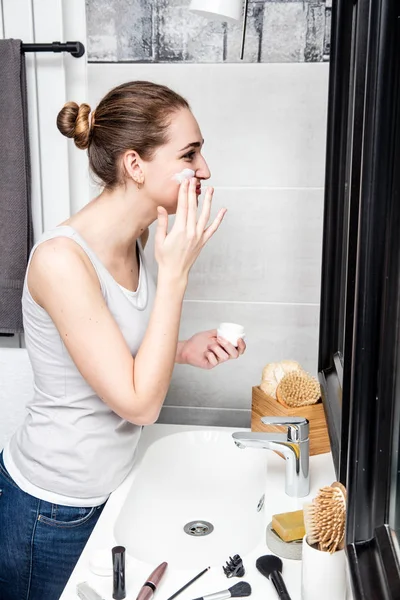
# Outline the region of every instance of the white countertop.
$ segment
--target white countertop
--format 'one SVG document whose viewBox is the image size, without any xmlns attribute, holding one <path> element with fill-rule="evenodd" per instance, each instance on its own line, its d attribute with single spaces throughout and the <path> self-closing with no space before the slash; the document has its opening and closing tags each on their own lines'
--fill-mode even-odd
<svg viewBox="0 0 400 600">
<path fill-rule="evenodd" d="M 112 600 L 112 577 L 103 577 L 93 574 L 89 568 L 90 557 L 95 550 L 106 548 L 110 549 L 117 544 L 113 534 L 115 521 L 135 477 L 135 466 L 130 474 L 121 485 L 110 497 L 96 526 L 93 531 L 60 599 L 61 600 L 77 600 L 76 587 L 78 583 L 86 581 L 106 600 Z M 285 464 L 282 458 L 273 452 L 266 450 L 259 450 L 265 453 L 268 464 L 268 487 L 271 491 L 266 495 L 265 508 L 268 518 L 274 514 L 302 509 L 304 503 L 312 499 L 320 487 L 331 484 L 336 479 L 331 454 L 310 456 L 310 495 L 306 498 L 297 499 L 288 497 L 285 493 Z M 242 580 L 249 582 L 252 588 L 252 596 L 258 600 L 276 600 L 278 596 L 271 582 L 261 575 L 255 567 L 256 558 L 265 554 L 271 554 L 264 538 L 254 551 L 242 557 L 246 572 L 244 577 L 227 579 L 221 568 L 213 567 L 203 576 L 178 596 L 179 600 L 188 600 L 229 588 Z M 155 593 L 155 600 L 165 600 L 205 567 L 194 563 L 192 570 L 180 570 L 168 568 L 166 573 Z M 141 587 L 151 572 L 157 566 L 141 562 L 128 555 L 126 561 L 126 600 L 135 600 Z M 193 426 L 155 424 L 144 429 L 139 447 L 138 458 L 139 464 L 148 443 L 164 434 L 206 428 Z M 284 580 L 292 600 L 301 600 L 301 561 L 282 559 Z"/>
</svg>

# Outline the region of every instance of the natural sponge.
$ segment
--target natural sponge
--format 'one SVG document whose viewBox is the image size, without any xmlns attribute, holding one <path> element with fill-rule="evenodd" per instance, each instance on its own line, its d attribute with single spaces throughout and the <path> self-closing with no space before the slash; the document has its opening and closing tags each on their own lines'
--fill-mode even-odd
<svg viewBox="0 0 400 600">
<path fill-rule="evenodd" d="M 285 375 L 294 371 L 302 371 L 301 367 L 298 362 L 291 360 L 281 360 L 283 361 L 269 363 L 264 368 L 262 372 L 262 379 L 260 387 L 264 392 L 273 398 L 277 400 L 276 391 L 279 383 Z"/>
</svg>

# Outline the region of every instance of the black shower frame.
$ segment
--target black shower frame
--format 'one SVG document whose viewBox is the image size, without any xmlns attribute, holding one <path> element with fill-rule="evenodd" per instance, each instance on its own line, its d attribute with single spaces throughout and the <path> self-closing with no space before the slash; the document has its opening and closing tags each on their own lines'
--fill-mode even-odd
<svg viewBox="0 0 400 600">
<path fill-rule="evenodd" d="M 355 600 L 398 600 L 400 596 L 400 574 L 398 544 L 390 511 L 392 469 L 399 466 L 400 402 L 400 225 L 400 3 L 396 0 L 333 0 L 327 143 L 319 353 L 319 374 L 337 478 L 346 485 L 348 494 L 346 549 Z"/>
</svg>

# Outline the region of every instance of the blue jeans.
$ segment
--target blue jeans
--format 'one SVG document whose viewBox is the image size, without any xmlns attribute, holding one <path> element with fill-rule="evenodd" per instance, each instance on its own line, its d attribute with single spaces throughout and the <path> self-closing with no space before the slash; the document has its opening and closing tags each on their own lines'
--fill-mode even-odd
<svg viewBox="0 0 400 600">
<path fill-rule="evenodd" d="M 9 475 L 4 465 L 2 454 L 0 452 L 0 600 L 59 600 L 65 586 L 84 547 L 105 505 L 89 508 L 70 507 L 54 504 L 40 500 L 22 491 Z"/>
</svg>

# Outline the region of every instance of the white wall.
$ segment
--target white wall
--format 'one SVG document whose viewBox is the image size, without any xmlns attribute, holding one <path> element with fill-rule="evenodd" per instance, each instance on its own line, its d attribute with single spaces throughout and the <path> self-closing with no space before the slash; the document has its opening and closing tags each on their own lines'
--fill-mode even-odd
<svg viewBox="0 0 400 600">
<path fill-rule="evenodd" d="M 32 208 L 35 240 L 46 229 L 54 227 L 87 202 L 89 191 L 86 156 L 57 131 L 56 124 L 57 114 L 67 100 L 85 101 L 87 96 L 87 56 L 77 59 L 68 54 L 40 53 L 27 53 L 25 57 L 27 70 L 28 104 L 32 178 Z M 5 38 L 17 38 L 24 42 L 49 43 L 55 41 L 80 41 L 86 46 L 85 0 L 0 0 L 0 37 Z M 32 390 L 32 377 L 25 349 L 16 349 L 23 344 L 17 335 L 13 338 L 0 338 L 0 446 L 21 420 L 25 403 Z"/>
<path fill-rule="evenodd" d="M 252 385 L 259 385 L 263 366 L 268 362 L 288 358 L 297 360 L 314 375 L 317 369 L 319 307 L 328 72 L 328 64 L 88 64 L 89 102 L 93 108 L 111 87 L 133 79 L 146 79 L 168 85 L 188 99 L 205 138 L 204 154 L 212 171 L 211 184 L 215 186 L 214 214 L 220 206 L 227 206 L 228 212 L 220 229 L 203 252 L 192 271 L 184 305 L 180 338 L 185 338 L 198 331 L 216 327 L 220 321 L 233 321 L 244 325 L 247 333 L 248 351 L 239 361 L 233 361 L 208 372 L 177 364 L 161 421 L 242 425 L 249 424 Z M 156 273 L 151 241 L 147 253 Z"/>
</svg>

